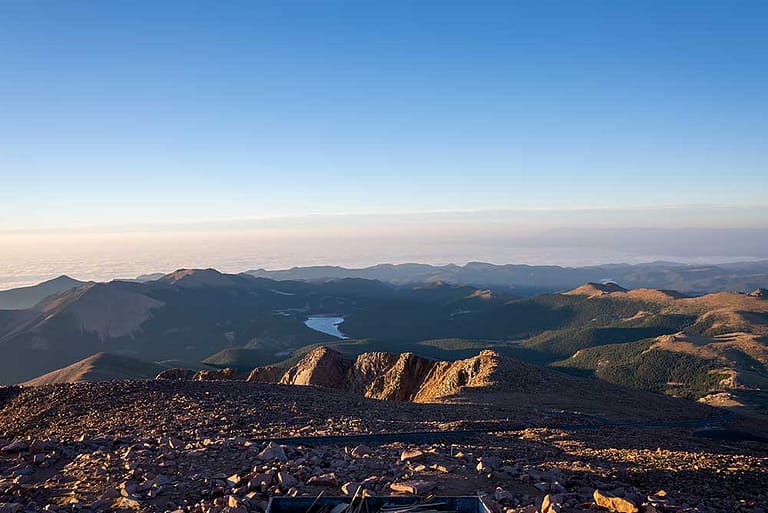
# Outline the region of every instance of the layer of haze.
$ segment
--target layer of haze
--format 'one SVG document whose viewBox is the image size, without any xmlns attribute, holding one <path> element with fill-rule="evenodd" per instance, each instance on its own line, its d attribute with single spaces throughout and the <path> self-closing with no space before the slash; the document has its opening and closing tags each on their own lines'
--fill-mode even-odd
<svg viewBox="0 0 768 513">
<path fill-rule="evenodd" d="M 388 261 L 465 262 L 470 260 L 567 264 L 650 260 L 709 261 L 766 258 L 768 172 L 768 3 L 761 1 L 595 1 L 367 2 L 229 1 L 110 2 L 9 0 L 0 3 L 0 289 L 65 273 L 98 280 L 197 265 L 232 271 L 311 264 L 364 265 Z"/>
<path fill-rule="evenodd" d="M 167 272 L 184 267 L 213 267 L 230 273 L 256 268 L 278 269 L 299 265 L 341 265 L 355 267 L 384 263 L 418 262 L 440 264 L 482 261 L 501 263 L 553 264 L 576 266 L 612 262 L 638 263 L 661 260 L 695 263 L 709 263 L 768 259 L 768 228 L 758 223 L 743 228 L 744 217 L 768 218 L 768 209 L 720 207 L 692 208 L 652 208 L 555 211 L 537 210 L 512 210 L 381 215 L 341 215 L 226 221 L 180 225 L 154 225 L 140 232 L 123 229 L 0 234 L 4 265 L 0 272 L 0 289 L 31 284 L 64 273 L 80 279 L 108 280 L 114 278 L 131 278 L 146 273 Z"/>
</svg>

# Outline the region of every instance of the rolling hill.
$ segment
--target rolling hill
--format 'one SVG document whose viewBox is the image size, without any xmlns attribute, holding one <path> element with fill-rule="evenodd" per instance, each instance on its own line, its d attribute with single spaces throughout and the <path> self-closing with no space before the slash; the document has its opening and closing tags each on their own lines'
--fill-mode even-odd
<svg viewBox="0 0 768 513">
<path fill-rule="evenodd" d="M 597 296 L 584 295 L 594 301 L 623 302 L 645 302 L 649 308 L 632 318 L 626 319 L 604 332 L 597 330 L 555 331 L 527 340 L 526 345 L 562 359 L 553 365 L 566 369 L 585 371 L 610 382 L 696 399 L 709 403 L 741 407 L 746 412 L 763 416 L 768 415 L 766 392 L 768 385 L 768 302 L 758 294 L 718 293 L 695 297 L 685 297 L 661 291 L 633 290 L 619 291 Z M 666 328 L 677 328 L 671 333 L 655 333 L 657 327 L 663 326 L 662 319 L 667 319 Z M 621 337 L 628 330 L 636 330 L 636 337 Z"/>
<path fill-rule="evenodd" d="M 104 353 L 98 353 L 64 368 L 56 370 L 22 384 L 26 386 L 39 386 L 60 383 L 71 383 L 93 381 L 104 381 L 134 379 L 151 379 L 167 367 L 154 363 L 146 362 L 132 358 Z"/>
</svg>

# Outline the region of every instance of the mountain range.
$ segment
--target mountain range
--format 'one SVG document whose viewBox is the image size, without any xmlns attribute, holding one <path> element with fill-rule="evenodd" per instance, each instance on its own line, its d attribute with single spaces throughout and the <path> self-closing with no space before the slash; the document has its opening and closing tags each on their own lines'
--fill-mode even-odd
<svg viewBox="0 0 768 513">
<path fill-rule="evenodd" d="M 526 297 L 514 294 L 509 288 L 483 288 L 440 281 L 403 285 L 354 277 L 305 281 L 268 279 L 247 274 L 224 274 L 212 269 L 184 269 L 147 281 L 115 281 L 107 283 L 80 283 L 46 297 L 30 308 L 0 310 L 0 381 L 7 383 L 76 381 L 153 376 L 156 371 L 173 367 L 196 369 L 230 368 L 242 373 L 269 365 L 286 371 L 320 345 L 352 359 L 363 353 L 411 353 L 423 358 L 449 362 L 473 357 L 486 350 L 579 377 L 597 377 L 603 381 L 734 408 L 759 416 L 768 415 L 768 294 L 760 287 L 749 293 L 719 292 L 696 296 L 665 289 L 631 288 L 611 282 L 590 282 L 566 291 Z M 346 339 L 312 329 L 304 321 L 326 317 L 337 324 Z"/>
<path fill-rule="evenodd" d="M 359 278 L 377 280 L 398 285 L 428 283 L 439 281 L 459 285 L 503 289 L 518 295 L 526 296 L 572 289 L 584 283 L 612 281 L 629 288 L 647 288 L 670 289 L 690 294 L 702 294 L 720 291 L 749 291 L 768 285 L 768 261 L 760 261 L 711 265 L 692 265 L 669 262 L 657 262 L 641 264 L 611 264 L 580 267 L 569 267 L 538 265 L 495 264 L 480 262 L 471 262 L 464 265 L 450 265 L 437 266 L 413 263 L 399 264 L 382 264 L 364 268 L 348 268 L 333 266 L 296 267 L 285 270 L 272 270 L 258 269 L 246 272 L 250 275 L 280 280 L 322 281 L 345 278 Z"/>
</svg>

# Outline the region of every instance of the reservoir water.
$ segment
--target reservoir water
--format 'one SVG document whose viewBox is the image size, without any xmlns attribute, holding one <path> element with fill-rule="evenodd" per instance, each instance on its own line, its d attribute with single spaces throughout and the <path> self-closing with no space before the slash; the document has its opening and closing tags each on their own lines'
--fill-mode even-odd
<svg viewBox="0 0 768 513">
<path fill-rule="evenodd" d="M 339 330 L 338 325 L 344 321 L 344 317 L 332 316 L 309 316 L 304 322 L 305 325 L 311 329 L 342 339 L 348 339 L 348 337 Z"/>
</svg>

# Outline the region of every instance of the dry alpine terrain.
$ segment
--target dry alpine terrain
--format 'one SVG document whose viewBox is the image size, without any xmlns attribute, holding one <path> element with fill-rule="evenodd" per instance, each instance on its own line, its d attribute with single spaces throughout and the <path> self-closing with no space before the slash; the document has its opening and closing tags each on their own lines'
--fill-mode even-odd
<svg viewBox="0 0 768 513">
<path fill-rule="evenodd" d="M 693 436 L 694 431 L 732 419 L 719 410 L 687 401 L 570 376 L 510 359 L 489 351 L 459 363 L 419 361 L 412 355 L 369 354 L 351 360 L 321 347 L 281 374 L 273 372 L 270 379 L 292 384 L 257 383 L 269 373 L 253 372 L 249 381 L 239 372 L 197 373 L 166 371 L 156 380 L 90 382 L 7 388 L 0 390 L 0 511 L 126 511 L 263 512 L 269 497 L 279 495 L 352 495 L 359 489 L 370 495 L 481 495 L 494 512 L 609 511 L 678 512 L 765 511 L 768 450 L 760 441 L 724 442 Z M 386 368 L 385 379 L 366 379 L 365 370 Z M 436 390 L 432 375 L 448 376 Z M 345 384 L 351 375 L 361 377 L 353 388 Z M 383 395 L 396 400 L 368 399 Z"/>
</svg>

